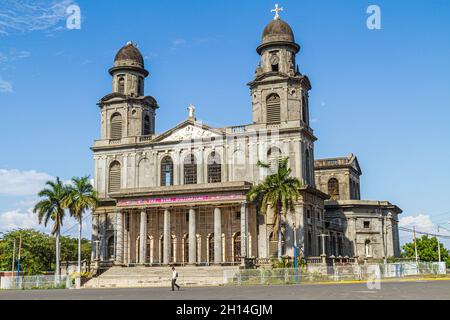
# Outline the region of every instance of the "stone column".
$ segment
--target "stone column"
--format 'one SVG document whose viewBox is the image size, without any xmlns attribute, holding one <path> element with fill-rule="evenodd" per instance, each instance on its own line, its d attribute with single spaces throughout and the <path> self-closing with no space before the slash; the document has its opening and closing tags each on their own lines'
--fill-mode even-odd
<svg viewBox="0 0 450 320">
<path fill-rule="evenodd" d="M 191 208 L 190 210 L 189 208 L 189 259 L 188 263 L 192 265 L 196 264 L 197 248 L 196 227 L 196 213 L 195 209 Z"/>
<path fill-rule="evenodd" d="M 93 214 L 92 219 L 92 248 L 91 252 L 92 252 L 91 256 L 91 260 L 96 262 L 99 258 L 98 246 L 99 236 L 99 215 L 97 214 Z"/>
<path fill-rule="evenodd" d="M 141 211 L 140 220 L 140 242 L 139 263 L 141 264 L 145 264 L 146 262 L 146 255 L 147 245 L 146 247 L 147 241 L 147 212 L 144 210 Z"/>
<path fill-rule="evenodd" d="M 170 252 L 171 244 L 171 240 L 170 219 L 170 211 L 167 209 L 165 209 L 164 214 L 164 233 L 163 254 L 163 264 L 167 265 L 170 264 L 171 257 Z"/>
<path fill-rule="evenodd" d="M 247 242 L 248 234 L 248 216 L 247 203 L 245 202 L 241 204 L 241 256 L 245 258 L 247 257 L 247 252 L 248 252 L 247 248 L 248 244 Z M 244 259 L 243 258 L 242 263 L 244 263 Z"/>
<path fill-rule="evenodd" d="M 221 209 L 219 208 L 215 208 L 214 211 L 214 263 L 217 264 L 221 264 L 222 262 L 222 220 Z"/>
<path fill-rule="evenodd" d="M 119 210 L 117 211 L 116 212 L 116 255 L 115 259 L 117 264 L 123 264 L 123 259 L 124 239 L 123 218 L 123 212 Z"/>
</svg>

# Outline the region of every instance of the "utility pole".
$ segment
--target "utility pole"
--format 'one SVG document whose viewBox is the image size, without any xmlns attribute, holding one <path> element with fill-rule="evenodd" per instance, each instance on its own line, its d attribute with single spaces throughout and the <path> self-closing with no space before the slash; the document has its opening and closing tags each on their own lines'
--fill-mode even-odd
<svg viewBox="0 0 450 320">
<path fill-rule="evenodd" d="M 21 255 L 22 239 L 22 235 L 20 235 L 19 243 L 18 258 L 18 262 L 17 279 L 17 286 L 19 286 L 20 280 L 20 267 Z"/>
<path fill-rule="evenodd" d="M 441 263 L 441 257 L 440 242 L 439 235 L 440 229 L 438 225 L 437 229 L 438 233 L 437 235 L 438 249 L 439 263 Z"/>
<path fill-rule="evenodd" d="M 15 267 L 15 260 L 16 244 L 16 239 L 14 239 L 13 252 L 12 267 L 12 276 L 14 275 Z"/>
<path fill-rule="evenodd" d="M 416 233 L 416 228 L 415 225 L 413 229 L 414 233 L 414 240 L 415 252 L 416 264 L 418 261 L 418 253 L 417 248 Z"/>
</svg>

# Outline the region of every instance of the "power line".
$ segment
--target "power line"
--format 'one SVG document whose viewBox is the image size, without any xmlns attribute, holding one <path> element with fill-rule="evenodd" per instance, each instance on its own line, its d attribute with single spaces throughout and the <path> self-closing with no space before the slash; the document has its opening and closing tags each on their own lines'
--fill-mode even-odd
<svg viewBox="0 0 450 320">
<path fill-rule="evenodd" d="M 416 233 L 418 234 L 431 236 L 438 237 L 446 239 L 450 239 L 450 236 L 446 235 L 435 234 L 421 231 L 415 230 Z M 414 233 L 414 230 L 413 229 L 409 229 L 404 227 L 399 227 L 397 228 L 401 231 L 412 233 Z"/>
<path fill-rule="evenodd" d="M 78 226 L 78 222 L 76 222 L 76 223 L 72 225 L 72 226 L 65 230 L 61 232 L 61 235 L 65 235 L 76 227 Z M 89 214 L 85 216 L 82 220 L 82 222 L 83 222 L 92 215 L 91 214 L 90 212 Z"/>
</svg>

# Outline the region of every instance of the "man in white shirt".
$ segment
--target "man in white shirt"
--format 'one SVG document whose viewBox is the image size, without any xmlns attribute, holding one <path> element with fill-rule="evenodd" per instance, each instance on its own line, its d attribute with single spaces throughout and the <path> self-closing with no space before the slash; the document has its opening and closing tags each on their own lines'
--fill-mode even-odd
<svg viewBox="0 0 450 320">
<path fill-rule="evenodd" d="M 180 286 L 176 284 L 177 278 L 178 278 L 178 274 L 176 270 L 175 271 L 175 267 L 172 267 L 172 291 L 174 291 L 175 286 L 177 287 L 178 291 L 180 290 Z"/>
</svg>

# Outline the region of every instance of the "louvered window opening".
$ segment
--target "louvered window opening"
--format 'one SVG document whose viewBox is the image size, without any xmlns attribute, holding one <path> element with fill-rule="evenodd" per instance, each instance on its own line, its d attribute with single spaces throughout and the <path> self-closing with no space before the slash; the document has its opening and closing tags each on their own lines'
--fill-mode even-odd
<svg viewBox="0 0 450 320">
<path fill-rule="evenodd" d="M 122 94 L 126 93 L 125 92 L 125 79 L 121 77 L 120 79 L 119 77 L 118 86 L 118 92 Z"/>
<path fill-rule="evenodd" d="M 267 99 L 267 123 L 272 124 L 279 124 L 281 121 L 281 114 L 280 97 L 276 94 L 269 96 Z"/>
<path fill-rule="evenodd" d="M 278 172 L 280 161 L 281 163 L 282 157 L 283 157 L 281 151 L 277 148 L 275 148 L 270 150 L 268 156 L 270 168 L 270 170 L 273 174 Z"/>
<path fill-rule="evenodd" d="M 191 156 L 187 156 L 184 162 L 184 184 L 187 185 L 193 184 L 197 184 L 197 165 L 196 160 L 194 155 L 189 155 Z"/>
<path fill-rule="evenodd" d="M 111 122 L 111 131 L 110 138 L 114 140 L 118 140 L 122 138 L 122 118 L 120 115 L 116 115 L 112 117 Z"/>
<path fill-rule="evenodd" d="M 208 183 L 220 183 L 221 181 L 221 165 L 220 156 L 214 152 L 209 156 L 208 161 L 208 169 L 207 167 L 208 175 Z"/>
<path fill-rule="evenodd" d="M 329 180 L 328 185 L 328 192 L 332 199 L 335 200 L 339 200 L 339 183 L 337 179 L 336 179 L 333 178 Z"/>
<path fill-rule="evenodd" d="M 150 135 L 151 132 L 150 127 L 150 118 L 147 114 L 144 118 L 143 135 Z"/>
<path fill-rule="evenodd" d="M 109 192 L 116 192 L 120 190 L 121 188 L 121 168 L 119 163 L 116 163 L 111 166 L 109 176 Z"/>
</svg>

